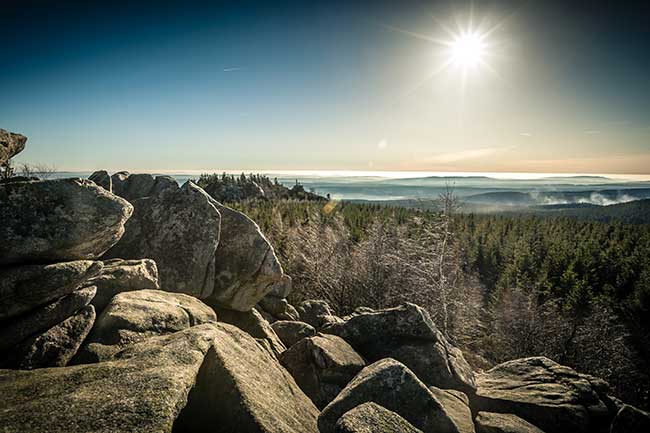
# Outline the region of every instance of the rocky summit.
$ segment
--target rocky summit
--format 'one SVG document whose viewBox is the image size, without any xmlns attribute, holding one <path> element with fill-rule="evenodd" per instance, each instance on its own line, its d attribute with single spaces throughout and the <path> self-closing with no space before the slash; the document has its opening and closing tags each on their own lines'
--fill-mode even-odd
<svg viewBox="0 0 650 433">
<path fill-rule="evenodd" d="M 419 432 L 424 433 L 642 433 L 650 430 L 650 415 L 613 397 L 607 382 L 542 357 L 514 359 L 482 371 L 474 371 L 458 346 L 440 331 L 428 310 L 409 302 L 382 309 L 358 308 L 350 315 L 341 317 L 324 299 L 303 299 L 294 306 L 288 300 L 293 286 L 271 244 L 256 223 L 243 213 L 227 207 L 190 180 L 180 187 L 171 177 L 99 171 L 88 179 L 31 180 L 13 179 L 0 185 L 0 431 L 9 433 L 52 432 L 158 432 L 343 433 Z M 21 150 L 27 138 L 0 130 L 0 158 L 6 159 Z"/>
</svg>

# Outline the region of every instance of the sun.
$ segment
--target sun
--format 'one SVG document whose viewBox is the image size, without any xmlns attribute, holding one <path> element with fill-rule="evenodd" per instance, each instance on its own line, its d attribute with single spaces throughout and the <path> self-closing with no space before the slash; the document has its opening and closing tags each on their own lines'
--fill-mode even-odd
<svg viewBox="0 0 650 433">
<path fill-rule="evenodd" d="M 451 40 L 449 53 L 450 57 L 449 62 L 464 69 L 475 68 L 484 62 L 484 57 L 486 53 L 486 45 L 484 41 L 484 37 L 479 33 L 475 31 L 468 31 L 456 36 L 452 42 Z"/>
</svg>

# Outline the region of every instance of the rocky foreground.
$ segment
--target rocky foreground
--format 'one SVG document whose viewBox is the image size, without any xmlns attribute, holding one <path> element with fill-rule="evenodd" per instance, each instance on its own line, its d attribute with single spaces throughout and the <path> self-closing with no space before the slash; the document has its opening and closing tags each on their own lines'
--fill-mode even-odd
<svg viewBox="0 0 650 433">
<path fill-rule="evenodd" d="M 473 372 L 461 352 L 442 335 L 424 309 L 410 303 L 383 310 L 359 309 L 349 316 L 338 318 L 324 301 L 308 300 L 294 307 L 286 301 L 292 286 L 267 239 L 247 216 L 223 205 L 190 181 L 180 186 L 170 177 L 141 174 L 95 172 L 89 179 L 11 180 L 0 183 L 0 426 L 0 432 L 296 432 L 351 433 L 374 432 L 477 433 L 650 432 L 650 415 L 611 397 L 607 383 L 541 357 L 512 360 L 484 372 Z M 25 146 L 21 136 L 0 130 L 1 158 L 10 157 Z"/>
</svg>

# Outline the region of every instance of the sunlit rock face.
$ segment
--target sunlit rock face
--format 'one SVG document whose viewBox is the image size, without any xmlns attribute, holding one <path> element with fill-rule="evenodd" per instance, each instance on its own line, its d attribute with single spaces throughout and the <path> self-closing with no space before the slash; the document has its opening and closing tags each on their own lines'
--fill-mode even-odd
<svg viewBox="0 0 650 433">
<path fill-rule="evenodd" d="M 449 343 L 435 325 L 427 312 L 415 304 L 406 303 L 398 307 L 381 310 L 364 310 L 347 317 L 339 323 L 333 323 L 322 328 L 321 332 L 338 335 L 348 342 L 370 362 L 389 357 L 394 358 L 406 365 L 425 383 L 442 388 L 456 389 L 470 394 L 475 390 L 474 374 L 460 350 Z"/>
<path fill-rule="evenodd" d="M 319 417 L 318 423 L 321 433 L 334 433 L 338 421 L 346 412 L 363 403 L 373 402 L 395 412 L 417 428 L 426 433 L 473 433 L 473 425 L 469 432 L 463 428 L 467 423 L 458 424 L 458 418 L 452 415 L 453 408 L 447 408 L 444 403 L 419 380 L 415 374 L 400 362 L 390 358 L 381 360 L 366 367 L 350 381 L 346 387 L 338 394 L 336 398 L 323 409 Z M 471 425 L 471 416 L 467 407 L 468 418 Z"/>
<path fill-rule="evenodd" d="M 608 407 L 612 407 L 609 401 L 607 384 L 601 380 L 591 376 L 581 374 L 570 368 L 556 363 L 546 357 L 533 357 L 509 361 L 498 365 L 490 370 L 477 375 L 477 387 L 474 404 L 476 410 L 491 412 L 513 413 L 548 433 L 559 433 L 568 431 L 579 432 L 608 432 L 611 419 L 614 415 Z"/>
<path fill-rule="evenodd" d="M 126 224 L 124 236 L 112 249 L 107 252 L 104 258 L 136 259 L 149 258 L 155 260 L 158 270 L 160 288 L 165 291 L 185 293 L 201 298 L 208 297 L 214 290 L 215 252 L 219 244 L 221 215 L 206 193 L 191 182 L 187 182 L 182 188 L 169 188 L 155 195 L 132 200 L 135 210 L 132 217 Z"/>
<path fill-rule="evenodd" d="M 0 265 L 19 263 L 49 263 L 64 261 L 98 258 L 118 241 L 124 232 L 124 225 L 133 212 L 133 207 L 125 200 L 108 192 L 91 181 L 78 179 L 60 179 L 58 180 L 28 181 L 0 184 Z"/>
<path fill-rule="evenodd" d="M 257 224 L 241 212 L 228 208 L 213 200 L 212 203 L 221 211 L 222 221 L 221 240 L 216 252 L 214 290 L 210 298 L 212 302 L 233 310 L 246 311 L 251 309 L 272 290 L 277 289 L 279 285 L 290 285 L 290 278 L 286 276 L 272 246 L 263 234 Z"/>
<path fill-rule="evenodd" d="M 205 323 L 216 322 L 217 317 L 214 311 L 198 299 L 185 294 L 167 292 L 156 290 L 140 290 L 120 293 L 114 297 L 97 319 L 92 331 L 85 342 L 74 362 L 81 363 L 97 362 L 107 360 L 127 346 L 154 336 L 169 334 Z"/>
</svg>

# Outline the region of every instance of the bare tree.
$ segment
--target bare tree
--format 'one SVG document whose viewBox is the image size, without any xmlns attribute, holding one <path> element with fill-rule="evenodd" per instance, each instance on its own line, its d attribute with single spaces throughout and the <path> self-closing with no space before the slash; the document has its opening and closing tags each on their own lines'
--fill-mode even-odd
<svg viewBox="0 0 650 433">
<path fill-rule="evenodd" d="M 48 179 L 53 177 L 57 170 L 54 166 L 43 164 L 31 164 L 23 163 L 18 166 L 18 171 L 19 175 L 26 177 L 36 177 L 42 179 Z"/>
</svg>

